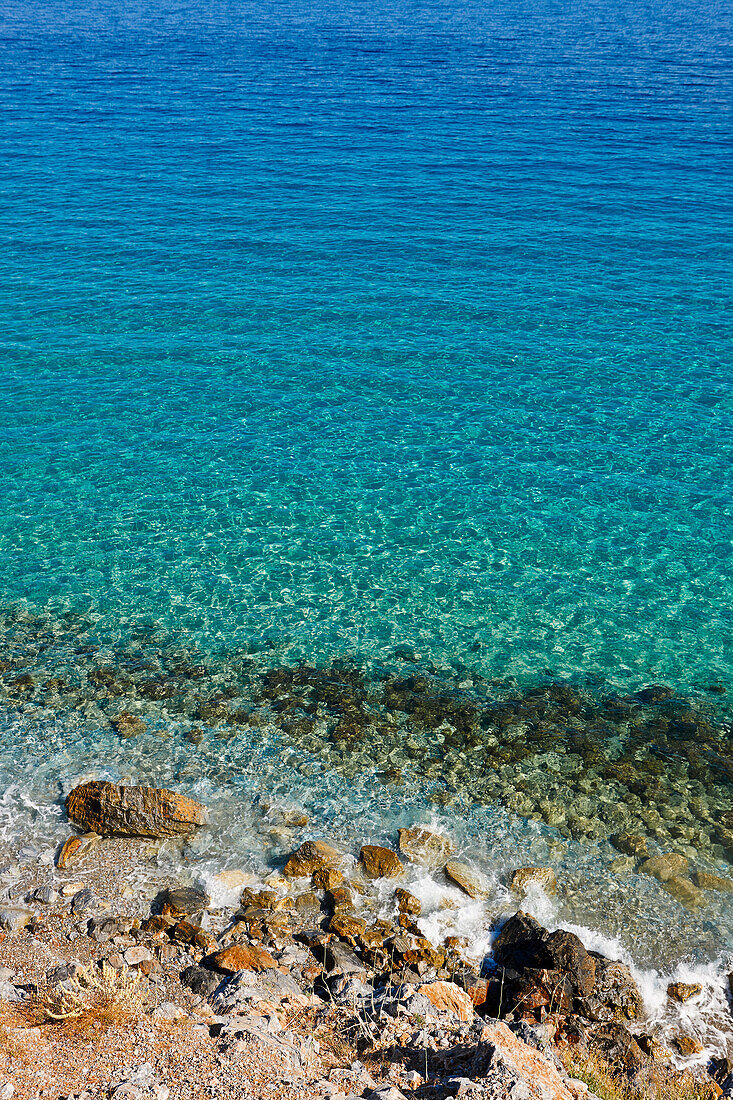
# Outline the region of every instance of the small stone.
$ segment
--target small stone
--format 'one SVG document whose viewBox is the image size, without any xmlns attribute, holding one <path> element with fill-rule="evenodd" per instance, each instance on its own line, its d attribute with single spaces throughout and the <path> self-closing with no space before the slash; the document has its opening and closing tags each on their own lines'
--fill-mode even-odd
<svg viewBox="0 0 733 1100">
<path fill-rule="evenodd" d="M 206 890 L 200 887 L 180 886 L 168 888 L 164 894 L 164 906 L 176 913 L 189 914 L 198 912 L 207 908 L 210 903 L 210 897 Z"/>
<path fill-rule="evenodd" d="M 214 993 L 223 980 L 220 975 L 198 965 L 193 965 L 184 969 L 180 976 L 182 984 L 188 987 L 194 993 L 207 999 Z"/>
<path fill-rule="evenodd" d="M 399 829 L 399 850 L 412 862 L 432 867 L 442 867 L 454 850 L 454 845 L 448 837 L 430 831 L 417 826 L 410 828 Z"/>
<path fill-rule="evenodd" d="M 458 1017 L 462 1022 L 467 1023 L 473 1021 L 474 1011 L 473 1001 L 467 993 L 454 983 L 441 981 L 431 982 L 419 987 L 418 992 L 426 996 L 439 1013 L 447 1013 Z"/>
<path fill-rule="evenodd" d="M 385 847 L 370 845 L 366 845 L 361 848 L 360 859 L 366 874 L 371 879 L 400 877 L 404 870 L 403 864 L 395 852 Z"/>
<path fill-rule="evenodd" d="M 173 1002 L 165 1002 L 154 1009 L 152 1014 L 153 1018 L 174 1021 L 182 1019 L 186 1017 L 185 1011 L 179 1006 Z"/>
<path fill-rule="evenodd" d="M 669 984 L 667 988 L 667 993 L 669 997 L 681 1003 L 685 1003 L 693 997 L 702 992 L 702 985 L 695 983 L 674 982 Z"/>
<path fill-rule="evenodd" d="M 67 898 L 72 897 L 84 889 L 84 882 L 74 882 L 72 883 L 67 883 L 61 886 L 59 891 L 62 896 Z"/>
<path fill-rule="evenodd" d="M 32 895 L 34 901 L 44 904 L 52 904 L 58 899 L 58 895 L 55 889 L 51 885 L 46 885 L 35 890 Z"/>
<path fill-rule="evenodd" d="M 686 875 L 689 865 L 687 858 L 677 853 L 664 853 L 645 860 L 639 867 L 639 872 L 652 876 L 662 883 L 667 882 L 673 878 Z"/>
<path fill-rule="evenodd" d="M 143 946 L 133 946 L 126 950 L 124 954 L 125 963 L 130 966 L 138 966 L 143 963 L 151 961 L 153 956 L 149 950 Z"/>
<path fill-rule="evenodd" d="M 610 839 L 613 846 L 623 854 L 640 858 L 648 855 L 647 841 L 645 837 L 639 834 L 623 833 L 614 835 Z"/>
<path fill-rule="evenodd" d="M 336 911 L 330 921 L 328 927 L 331 932 L 352 946 L 354 946 L 358 938 L 366 931 L 367 925 L 365 921 L 361 919 L 339 911 Z"/>
<path fill-rule="evenodd" d="M 557 882 L 556 874 L 553 869 L 545 867 L 529 867 L 517 868 L 512 874 L 509 885 L 512 891 L 522 894 L 526 893 L 529 886 L 535 884 L 539 886 L 547 893 L 555 893 Z"/>
<path fill-rule="evenodd" d="M 15 1086 L 10 1082 L 6 1082 L 0 1085 L 0 1100 L 11 1100 L 15 1092 Z"/>
<path fill-rule="evenodd" d="M 226 973 L 236 973 L 243 970 L 258 972 L 269 969 L 276 969 L 277 963 L 270 953 L 261 947 L 238 944 L 233 945 L 215 953 L 207 961 L 216 968 Z"/>
<path fill-rule="evenodd" d="M 81 890 L 74 893 L 71 904 L 71 912 L 75 915 L 87 912 L 93 909 L 99 905 L 99 900 L 97 896 L 91 888 L 85 887 Z"/>
<path fill-rule="evenodd" d="M 81 836 L 73 835 L 64 842 L 56 858 L 56 865 L 59 870 L 67 870 L 76 863 L 99 843 L 100 838 L 95 832 Z"/>
<path fill-rule="evenodd" d="M 473 899 L 479 899 L 486 898 L 489 893 L 488 885 L 483 877 L 467 865 L 458 861 L 450 860 L 445 864 L 445 872 L 448 878 Z"/>
</svg>

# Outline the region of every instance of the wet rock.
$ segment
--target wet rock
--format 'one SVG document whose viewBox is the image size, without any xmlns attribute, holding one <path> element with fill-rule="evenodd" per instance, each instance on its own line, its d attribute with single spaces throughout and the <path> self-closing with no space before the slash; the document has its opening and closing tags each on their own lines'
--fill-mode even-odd
<svg viewBox="0 0 733 1100">
<path fill-rule="evenodd" d="M 621 962 L 607 959 L 597 953 L 592 953 L 595 963 L 595 985 L 590 994 L 580 1001 L 579 1007 L 584 1016 L 593 1021 L 616 1021 L 641 1019 L 644 1015 L 644 1007 L 641 994 L 628 966 Z"/>
<path fill-rule="evenodd" d="M 450 838 L 416 826 L 411 828 L 403 828 L 399 830 L 399 850 L 411 861 L 425 866 L 434 868 L 443 866 L 454 850 L 454 846 Z"/>
<path fill-rule="evenodd" d="M 196 948 L 207 953 L 214 953 L 218 945 L 212 934 L 187 920 L 181 920 L 168 929 L 172 941 Z"/>
<path fill-rule="evenodd" d="M 192 886 L 179 886 L 167 888 L 162 897 L 164 912 L 184 914 L 192 914 L 208 908 L 211 899 L 205 888 Z"/>
<path fill-rule="evenodd" d="M 733 893 L 733 879 L 703 872 L 697 872 L 695 877 L 698 888 L 702 890 L 731 893 Z"/>
<path fill-rule="evenodd" d="M 314 892 L 310 891 L 297 896 L 294 900 L 294 907 L 299 916 L 305 919 L 314 918 L 321 913 L 321 905 L 318 897 Z"/>
<path fill-rule="evenodd" d="M 498 964 L 519 971 L 526 967 L 548 966 L 550 960 L 544 950 L 546 931 L 537 921 L 528 914 L 520 911 L 504 923 L 493 944 L 493 957 Z"/>
<path fill-rule="evenodd" d="M 481 875 L 466 864 L 455 860 L 449 860 L 445 865 L 445 873 L 449 879 L 473 899 L 481 899 L 488 897 L 489 891 L 487 882 Z"/>
<path fill-rule="evenodd" d="M 693 997 L 696 996 L 702 992 L 702 985 L 695 983 L 674 982 L 667 985 L 667 993 L 669 997 L 681 1003 L 685 1003 Z"/>
<path fill-rule="evenodd" d="M 516 870 L 512 873 L 509 884 L 512 891 L 521 894 L 526 893 L 528 887 L 533 884 L 538 885 L 548 893 L 555 893 L 557 882 L 556 874 L 553 869 L 545 867 L 524 867 Z"/>
<path fill-rule="evenodd" d="M 70 818 L 79 828 L 105 836 L 128 836 L 165 837 L 186 834 L 208 823 L 207 811 L 202 805 L 178 793 L 164 789 L 136 786 L 126 787 L 103 781 L 91 781 L 73 789 L 66 799 L 66 808 Z"/>
<path fill-rule="evenodd" d="M 395 852 L 385 847 L 370 845 L 366 845 L 361 848 L 360 855 L 360 860 L 366 874 L 371 879 L 400 877 L 404 870 L 403 864 Z"/>
<path fill-rule="evenodd" d="M 683 856 L 677 853 L 666 853 L 646 859 L 639 867 L 639 872 L 655 877 L 659 881 L 663 883 L 677 876 L 682 876 L 686 875 L 690 862 Z"/>
<path fill-rule="evenodd" d="M 64 843 L 56 858 L 56 865 L 59 870 L 67 870 L 78 862 L 99 843 L 100 837 L 95 833 L 90 833 L 83 836 L 71 836 Z"/>
<path fill-rule="evenodd" d="M 226 973 L 234 973 L 247 970 L 256 972 L 276 968 L 277 964 L 272 955 L 262 947 L 235 944 L 213 954 L 208 960 L 211 965 Z"/>
<path fill-rule="evenodd" d="M 543 947 L 550 961 L 551 968 L 559 971 L 570 981 L 576 996 L 584 997 L 590 994 L 595 985 L 596 969 L 595 959 L 588 952 L 579 937 L 567 931 L 558 930 L 545 937 Z"/>
<path fill-rule="evenodd" d="M 611 842 L 616 849 L 626 855 L 641 858 L 648 856 L 647 839 L 643 836 L 638 834 L 624 833 L 614 835 L 610 838 Z"/>
<path fill-rule="evenodd" d="M 419 899 L 403 888 L 399 888 L 395 890 L 395 897 L 397 901 L 399 912 L 414 917 L 420 916 L 422 909 L 422 904 Z"/>
<path fill-rule="evenodd" d="M 311 877 L 314 872 L 323 868 L 337 868 L 341 865 L 343 857 L 341 852 L 321 840 L 307 840 L 290 857 L 286 863 L 283 872 L 286 877 Z"/>
<path fill-rule="evenodd" d="M 472 998 L 454 982 L 436 981 L 419 986 L 418 992 L 426 997 L 438 1012 L 455 1016 L 463 1022 L 471 1022 L 474 1015 L 474 1008 Z"/>
<path fill-rule="evenodd" d="M 341 872 L 334 868 L 323 867 L 314 872 L 312 879 L 313 885 L 317 888 L 326 891 L 333 891 L 344 882 L 344 876 Z"/>
<path fill-rule="evenodd" d="M 354 946 L 366 930 L 367 926 L 366 921 L 341 911 L 337 910 L 331 919 L 328 926 L 329 931 L 352 946 Z"/>
<path fill-rule="evenodd" d="M 698 1041 L 690 1036 L 680 1035 L 673 1039 L 674 1047 L 684 1056 L 690 1056 L 702 1053 L 705 1047 Z"/>
<path fill-rule="evenodd" d="M 604 1057 L 614 1068 L 617 1073 L 622 1074 L 630 1080 L 636 1079 L 646 1067 L 648 1057 L 625 1026 L 620 1023 L 611 1023 L 602 1025 L 591 1033 L 590 1040 L 593 1049 Z"/>
<path fill-rule="evenodd" d="M 681 876 L 674 876 L 662 882 L 663 888 L 686 908 L 691 909 L 696 909 L 706 904 L 705 894 L 700 890 L 688 879 Z"/>
<path fill-rule="evenodd" d="M 133 715 L 127 711 L 123 711 L 118 715 L 110 719 L 110 724 L 120 737 L 128 739 L 139 735 L 143 733 L 147 730 L 147 723 L 140 718 Z"/>
</svg>

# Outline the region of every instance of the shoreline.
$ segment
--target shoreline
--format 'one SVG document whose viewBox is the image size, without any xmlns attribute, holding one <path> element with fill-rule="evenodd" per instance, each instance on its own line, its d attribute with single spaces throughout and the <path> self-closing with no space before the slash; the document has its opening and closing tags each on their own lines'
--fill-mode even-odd
<svg viewBox="0 0 733 1100">
<path fill-rule="evenodd" d="M 0 988 L 3 1012 L 27 1012 L 41 989 L 52 996 L 47 973 L 74 960 L 97 971 L 102 956 L 115 971 L 140 977 L 149 1002 L 134 1027 L 166 1032 L 151 1079 L 118 1094 L 163 1098 L 165 1047 L 218 1048 L 220 1060 L 237 1046 L 242 1096 L 274 1095 L 288 1097 L 380 1096 L 380 1086 L 420 1097 L 455 1096 L 456 1064 L 471 1077 L 464 1050 L 471 1046 L 473 1060 L 512 1040 L 495 1028 L 510 1025 L 524 1061 L 511 1080 L 532 1083 L 530 1050 L 539 1048 L 567 1090 L 567 1071 L 555 1060 L 558 1052 L 580 1072 L 590 1072 L 570 1038 L 581 1026 L 583 1058 L 602 1058 L 594 1037 L 614 1028 L 615 1044 L 603 1060 L 620 1067 L 619 1026 L 633 1035 L 636 1083 L 661 1073 L 667 1089 L 677 1088 L 676 1067 L 693 1067 L 704 1082 L 712 1054 L 693 1039 L 689 1022 L 701 989 L 683 1004 L 668 998 L 676 1016 L 678 1050 L 670 1042 L 672 1031 L 655 1022 L 634 975 L 620 963 L 608 964 L 597 950 L 592 967 L 616 966 L 614 981 L 597 985 L 596 1000 L 582 1001 L 592 990 L 575 969 L 583 938 L 557 931 L 573 949 L 557 957 L 570 1000 L 558 1007 L 546 971 L 535 971 L 506 944 L 501 966 L 466 954 L 467 943 L 447 937 L 443 943 L 426 936 L 418 898 L 403 886 L 412 865 L 438 877 L 450 848 L 450 838 L 419 827 L 401 834 L 394 848 L 363 849 L 357 861 L 341 848 L 308 841 L 308 824 L 300 824 L 303 843 L 293 851 L 285 870 L 262 879 L 246 870 L 224 872 L 208 886 L 150 862 L 161 843 L 152 839 L 103 838 L 70 855 L 68 867 L 38 863 L 19 876 L 0 910 L 7 931 L 0 945 L 0 965 L 8 968 Z M 242 1074 L 243 1039 L 267 1050 L 272 1070 L 261 1093 Z M 506 1059 L 493 1054 L 477 1079 L 485 1097 L 506 1097 Z M 522 912 L 538 884 L 553 885 L 547 872 L 533 867 L 520 875 L 514 910 Z M 478 871 L 453 860 L 454 887 L 476 894 L 470 904 L 482 907 L 482 881 Z M 301 1034 L 291 1021 L 324 1012 L 336 1014 L 321 1021 L 323 1044 L 301 1049 L 313 1029 Z M 491 956 L 514 918 L 497 920 L 487 908 L 484 918 Z M 71 1042 L 68 1031 L 37 1020 L 32 1026 L 45 1043 Z M 333 1087 L 341 1073 L 350 1084 L 354 1061 L 366 1068 L 357 1089 Z M 171 1089 L 171 1098 L 201 1095 L 190 1078 Z M 116 1054 L 110 1077 L 87 1097 L 114 1095 Z M 16 1072 L 16 1100 L 37 1095 L 23 1077 Z M 108 1057 L 104 1028 L 93 1038 L 100 1057 Z M 428 1050 L 428 1077 L 410 1067 Z M 15 929 L 8 929 L 8 909 L 24 913 Z M 428 1031 L 427 1046 L 415 1047 L 415 1035 Z M 341 1035 L 340 1066 L 332 1051 Z M 566 1100 L 589 1093 L 557 1092 Z M 532 934 L 540 927 L 527 915 Z M 277 1060 L 286 1053 L 290 1070 Z M 234 1085 L 223 1095 L 240 1096 Z M 95 1053 L 94 1073 L 103 1073 Z M 352 1039 L 343 1046 L 343 1027 Z M 732 1042 L 733 1021 L 726 1006 Z M 175 1042 L 169 1033 L 178 1020 Z"/>
</svg>

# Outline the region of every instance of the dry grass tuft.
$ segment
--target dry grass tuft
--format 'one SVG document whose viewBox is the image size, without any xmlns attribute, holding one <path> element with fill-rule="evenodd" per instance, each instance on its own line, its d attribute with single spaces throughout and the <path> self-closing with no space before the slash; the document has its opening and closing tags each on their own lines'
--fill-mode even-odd
<svg viewBox="0 0 733 1100">
<path fill-rule="evenodd" d="M 27 1011 L 35 1023 L 62 1027 L 68 1032 L 82 1036 L 91 1032 L 125 1026 L 133 1023 L 145 1014 L 144 987 L 140 976 L 125 968 L 117 970 L 104 961 L 99 969 L 83 967 L 69 983 L 68 989 L 62 987 L 40 991 L 37 996 L 27 1007 Z"/>
<path fill-rule="evenodd" d="M 656 1089 L 649 1083 L 638 1089 L 621 1080 L 613 1073 L 609 1064 L 595 1055 L 567 1049 L 558 1051 L 570 1076 L 585 1083 L 600 1100 L 638 1100 L 642 1097 L 669 1100 L 713 1100 L 718 1094 L 713 1082 L 694 1079 L 688 1074 L 675 1074 L 673 1070 L 664 1074 L 664 1080 L 660 1082 Z"/>
</svg>

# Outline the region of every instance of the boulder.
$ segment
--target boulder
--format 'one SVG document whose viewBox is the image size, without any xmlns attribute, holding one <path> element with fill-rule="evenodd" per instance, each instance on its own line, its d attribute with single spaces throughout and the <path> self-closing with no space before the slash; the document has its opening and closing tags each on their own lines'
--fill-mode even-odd
<svg viewBox="0 0 733 1100">
<path fill-rule="evenodd" d="M 395 852 L 385 847 L 370 845 L 364 845 L 360 852 L 360 861 L 368 878 L 372 879 L 400 877 L 404 870 L 403 864 Z"/>
<path fill-rule="evenodd" d="M 422 904 L 419 899 L 403 888 L 400 887 L 395 890 L 395 896 L 400 914 L 405 914 L 414 917 L 420 916 L 422 909 Z"/>
<path fill-rule="evenodd" d="M 679 875 L 671 877 L 662 883 L 663 888 L 687 909 L 696 909 L 706 904 L 707 900 L 704 893 L 693 884 L 691 880 L 683 876 Z"/>
<path fill-rule="evenodd" d="M 528 887 L 534 884 L 540 887 L 547 893 L 555 893 L 557 882 L 556 874 L 553 869 L 545 867 L 536 867 L 530 866 L 517 869 L 512 873 L 509 884 L 511 890 L 516 893 L 523 894 L 527 892 Z"/>
<path fill-rule="evenodd" d="M 442 1014 L 449 1014 L 455 1016 L 465 1023 L 471 1022 L 474 1015 L 473 1001 L 466 992 L 453 982 L 436 981 L 419 986 L 418 992 L 426 996 L 437 1011 Z"/>
<path fill-rule="evenodd" d="M 550 965 L 550 958 L 544 949 L 546 930 L 529 914 L 519 911 L 504 924 L 493 944 L 493 957 L 497 964 L 519 971 L 525 967 L 544 967 Z"/>
<path fill-rule="evenodd" d="M 454 850 L 454 845 L 448 837 L 417 827 L 399 829 L 399 851 L 412 862 L 435 868 L 443 866 Z"/>
<path fill-rule="evenodd" d="M 733 893 L 733 879 L 704 872 L 697 872 L 695 877 L 697 886 L 702 890 L 730 893 Z"/>
<path fill-rule="evenodd" d="M 595 961 L 595 984 L 591 993 L 580 1001 L 579 1007 L 583 1015 L 594 1021 L 604 1022 L 642 1019 L 645 1013 L 641 994 L 628 966 L 621 962 L 607 959 L 594 951 L 592 955 Z"/>
<path fill-rule="evenodd" d="M 338 867 L 342 861 L 342 853 L 325 842 L 320 840 L 307 840 L 288 858 L 283 872 L 286 877 L 310 877 L 316 871 L 322 868 L 329 868 Z"/>
<path fill-rule="evenodd" d="M 206 890 L 200 887 L 188 886 L 168 887 L 163 894 L 163 902 L 164 912 L 171 912 L 177 914 L 193 914 L 205 909 L 210 905 L 210 898 Z"/>
<path fill-rule="evenodd" d="M 211 955 L 208 962 L 217 969 L 226 973 L 235 973 L 246 970 L 258 972 L 277 968 L 277 963 L 270 953 L 262 947 L 239 944 L 235 944 Z"/>
<path fill-rule="evenodd" d="M 648 856 L 647 840 L 644 836 L 637 834 L 624 833 L 615 835 L 610 838 L 611 842 L 616 849 L 626 855 L 641 858 Z"/>
<path fill-rule="evenodd" d="M 464 863 L 449 859 L 444 868 L 446 876 L 465 893 L 473 899 L 479 899 L 486 898 L 489 893 L 489 888 L 484 877 Z"/>
<path fill-rule="evenodd" d="M 544 942 L 544 949 L 551 961 L 551 967 L 564 975 L 570 982 L 575 995 L 582 997 L 591 993 L 595 984 L 596 966 L 594 958 L 587 951 L 579 937 L 567 931 L 559 930 L 548 935 Z"/>
<path fill-rule="evenodd" d="M 171 790 L 137 786 L 124 787 L 105 781 L 90 781 L 72 790 L 65 801 L 68 816 L 79 828 L 105 836 L 134 836 L 159 838 L 187 834 L 208 823 L 207 810 L 200 804 Z"/>
</svg>

